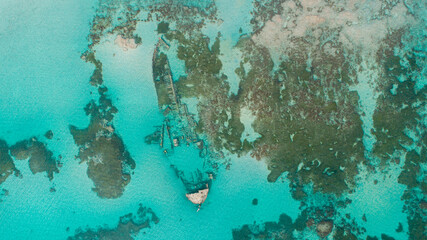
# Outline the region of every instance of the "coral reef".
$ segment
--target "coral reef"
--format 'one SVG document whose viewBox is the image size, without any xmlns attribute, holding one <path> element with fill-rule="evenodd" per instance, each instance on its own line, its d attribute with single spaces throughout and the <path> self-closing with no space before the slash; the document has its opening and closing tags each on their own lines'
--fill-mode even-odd
<svg viewBox="0 0 427 240">
<path fill-rule="evenodd" d="M 251 66 L 250 71 L 246 73 L 242 68 L 240 72 L 241 82 L 239 95 L 257 118 L 254 124 L 254 130 L 263 136 L 254 142 L 253 156 L 267 159 L 271 173 L 268 177 L 269 181 L 275 181 L 283 171 L 289 172 L 288 176 L 294 184 L 306 184 L 312 181 L 315 190 L 339 194 L 348 189 L 357 173 L 357 164 L 363 161 L 364 150 L 362 141 L 363 133 L 358 112 L 358 94 L 349 90 L 348 80 L 344 77 L 349 71 L 343 56 L 330 56 L 326 52 L 320 51 L 311 57 L 311 66 L 307 65 L 308 57 L 296 55 L 282 62 L 275 72 L 269 52 L 264 48 L 257 47 L 251 39 L 243 39 L 238 43 L 244 54 L 244 58 Z M 328 64 L 324 64 L 325 59 L 329 59 Z"/>
<path fill-rule="evenodd" d="M 420 89 L 416 89 L 416 73 L 422 71 L 421 66 L 417 64 L 418 58 L 413 51 L 397 57 L 392 49 L 399 49 L 404 36 L 405 31 L 402 31 L 389 35 L 385 42 L 387 46 L 378 52 L 378 58 L 384 69 L 384 77 L 379 86 L 380 95 L 377 101 L 377 107 L 373 116 L 373 120 L 375 129 L 374 133 L 376 140 L 373 151 L 376 156 L 380 158 L 383 162 L 396 152 L 406 149 L 414 144 L 417 149 L 421 149 L 425 148 L 425 142 L 422 135 L 425 131 L 425 125 L 421 119 L 425 119 L 426 113 L 423 111 L 426 107 L 427 85 Z M 407 133 L 412 130 L 415 135 L 415 139 Z"/>
<path fill-rule="evenodd" d="M 151 209 L 144 207 L 140 204 L 140 206 L 136 213 L 137 214 L 130 213 L 120 217 L 120 220 L 115 228 L 101 227 L 96 228 L 98 229 L 85 228 L 87 229 L 77 229 L 75 235 L 68 238 L 68 240 L 91 240 L 95 239 L 110 240 L 133 240 L 135 236 L 145 228 L 149 228 L 153 223 L 157 224 L 159 221 L 159 219 Z"/>
<path fill-rule="evenodd" d="M 263 224 L 244 225 L 239 229 L 233 229 L 232 235 L 234 240 L 240 240 L 261 239 L 269 239 L 284 240 L 288 240 L 295 239 L 292 232 L 294 231 L 294 226 L 290 217 L 285 214 L 281 214 L 278 222 L 266 222 Z"/>
<path fill-rule="evenodd" d="M 88 166 L 87 175 L 94 183 L 95 187 L 94 190 L 100 198 L 119 198 L 123 193 L 126 186 L 131 181 L 131 172 L 135 167 L 135 163 L 130 154 L 126 149 L 121 137 L 117 134 L 113 125 L 114 116 L 118 111 L 107 95 L 108 89 L 104 84 L 102 70 L 102 62 L 96 58 L 94 47 L 100 43 L 101 39 L 109 34 L 116 34 L 116 43 L 125 51 L 131 48 L 135 48 L 142 42 L 141 38 L 134 33 L 138 19 L 137 16 L 140 11 L 137 7 L 132 7 L 120 1 L 112 1 L 106 0 L 99 3 L 97 13 L 92 22 L 89 37 L 89 43 L 87 51 L 82 54 L 81 58 L 87 62 L 92 63 L 95 68 L 90 80 L 90 84 L 98 89 L 99 98 L 96 103 L 93 99 L 85 108 L 86 115 L 90 116 L 90 122 L 87 128 L 81 129 L 71 125 L 69 128 L 75 142 L 80 148 L 79 152 L 77 156 L 82 162 L 86 162 Z M 121 16 L 120 8 L 126 5 L 126 10 Z M 113 24 L 114 17 L 117 21 Z"/>
<path fill-rule="evenodd" d="M 5 141 L 0 139 L 0 184 L 2 184 L 11 174 L 16 173 L 14 174 L 19 174 L 19 172 L 16 168 L 14 163 L 13 160 L 9 154 L 9 147 Z"/>
<path fill-rule="evenodd" d="M 42 172 L 46 172 L 49 180 L 52 180 L 54 176 L 54 173 L 59 173 L 56 159 L 53 157 L 53 153 L 49 150 L 47 148 L 45 144 L 39 141 L 38 141 L 36 137 L 33 137 L 28 140 L 24 140 L 17 143 L 10 147 L 10 154 L 17 160 L 24 160 L 29 159 L 29 166 L 32 173 L 34 174 Z"/>
<path fill-rule="evenodd" d="M 82 162 L 87 162 L 88 168 L 87 175 L 94 182 L 95 186 L 94 191 L 102 198 L 117 198 L 122 195 L 125 187 L 131 180 L 130 171 L 135 168 L 135 163 L 126 149 L 122 140 L 115 132 L 111 122 L 117 109 L 112 106 L 111 101 L 102 93 L 100 99 L 100 104 L 98 105 L 93 101 L 86 106 L 86 112 L 91 118 L 89 126 L 84 129 L 79 129 L 74 126 L 70 126 L 70 131 L 73 136 L 75 142 L 80 148 L 78 156 Z"/>
<path fill-rule="evenodd" d="M 46 139 L 52 140 L 50 139 L 52 139 L 54 135 L 52 131 L 53 130 L 48 130 L 44 135 Z"/>
<path fill-rule="evenodd" d="M 182 97 L 196 97 L 199 99 L 198 108 L 200 119 L 198 122 L 198 132 L 205 134 L 211 144 L 212 150 L 220 151 L 224 148 L 233 153 L 240 153 L 242 148 L 242 144 L 240 140 L 244 127 L 239 118 L 240 109 L 238 96 L 228 96 L 229 88 L 226 75 L 219 73 L 222 67 L 222 63 L 219 59 L 220 40 L 217 36 L 210 49 L 208 39 L 196 29 L 191 35 L 191 39 L 187 39 L 181 32 L 165 35 L 179 44 L 178 55 L 180 59 L 185 61 L 187 76 L 181 77 L 177 83 L 177 90 Z"/>
<path fill-rule="evenodd" d="M 384 71 L 383 81 L 379 85 L 380 96 L 378 98 L 377 107 L 373 116 L 373 121 L 375 128 L 374 134 L 376 139 L 373 151 L 374 156 L 379 159 L 381 165 L 386 165 L 392 162 L 400 163 L 400 156 L 404 156 L 404 162 L 398 182 L 407 186 L 402 198 L 405 202 L 404 210 L 408 215 L 409 239 L 421 239 L 426 234 L 425 223 L 427 219 L 426 210 L 422 207 L 427 191 L 425 164 L 427 164 L 426 112 L 427 86 L 418 83 L 425 82 L 425 58 L 426 50 L 417 45 L 425 43 L 425 39 L 420 39 L 420 35 L 416 35 L 411 31 L 417 31 L 419 25 L 425 26 L 425 21 L 408 29 L 402 29 L 388 36 L 384 43 L 386 47 L 382 48 L 377 54 L 378 61 L 382 64 Z"/>
<path fill-rule="evenodd" d="M 90 79 L 90 84 L 97 87 L 103 84 L 102 67 L 102 63 L 98 60 L 96 59 L 95 54 L 95 53 L 91 51 L 86 51 L 81 57 L 84 61 L 92 63 L 95 67 Z"/>
<path fill-rule="evenodd" d="M 207 22 L 221 22 L 216 17 L 216 8 L 214 4 L 204 9 L 185 7 L 173 3 L 142 6 L 139 2 L 132 5 L 121 2 L 102 1 L 98 16 L 94 19 L 91 36 L 92 47 L 106 34 L 115 34 L 127 39 L 138 39 L 134 32 L 138 21 L 158 20 L 157 30 L 170 43 L 178 46 L 177 57 L 185 62 L 186 75 L 174 83 L 179 97 L 197 97 L 198 120 L 196 129 L 198 134 L 205 137 L 210 151 L 222 156 L 224 152 L 243 154 L 250 152 L 253 158 L 265 160 L 270 171 L 268 181 L 275 182 L 284 172 L 291 183 L 293 198 L 304 201 L 313 193 L 330 195 L 329 203 L 345 206 L 345 194 L 356 189 L 355 178 L 361 165 L 367 166 L 370 172 L 385 171 L 389 163 L 397 164 L 401 156 L 405 156 L 399 183 L 408 186 L 403 198 L 408 216 L 410 238 L 418 239 L 424 233 L 425 211 L 425 164 L 426 154 L 425 145 L 426 87 L 420 83 L 425 76 L 425 40 L 413 36 L 413 31 L 423 36 L 425 24 L 415 24 L 423 17 L 417 9 L 423 7 L 419 1 L 312 1 L 308 0 L 276 1 L 254 1 L 251 24 L 254 33 L 242 37 L 235 48 L 243 54 L 240 65 L 235 71 L 240 81 L 238 94 L 229 94 L 230 86 L 221 61 L 222 34 L 211 40 L 201 32 Z M 305 207 L 293 227 L 298 231 L 316 233 L 316 227 L 324 226 L 329 228 L 319 228 L 317 232 L 321 237 L 332 236 L 338 239 L 355 239 L 367 232 L 350 216 L 340 216 L 338 209 L 322 204 Z M 168 92 L 164 69 L 167 64 L 167 54 L 160 53 L 153 63 L 153 74 L 160 106 L 174 104 Z M 241 121 L 243 108 L 255 117 L 251 128 L 261 136 L 252 142 L 240 139 L 246 127 Z M 96 66 L 91 82 L 95 86 L 102 85 L 102 65 L 95 57 L 93 52 L 89 51 L 83 57 Z M 246 225 L 241 231 L 232 231 L 236 239 L 261 238 L 273 233 L 254 230 Z M 81 155 L 88 163 L 101 168 L 105 163 L 105 155 L 83 151 Z M 83 147 L 96 135 L 103 142 L 103 129 L 91 124 L 88 129 L 92 138 L 80 140 Z M 160 129 L 145 139 L 147 143 L 159 143 Z M 149 14 L 143 17 L 139 9 L 149 9 Z M 114 113 L 105 118 L 110 126 Z M 117 10 L 125 6 L 127 10 L 124 15 Z M 111 24 L 113 18 L 117 20 L 115 26 Z"/>
</svg>

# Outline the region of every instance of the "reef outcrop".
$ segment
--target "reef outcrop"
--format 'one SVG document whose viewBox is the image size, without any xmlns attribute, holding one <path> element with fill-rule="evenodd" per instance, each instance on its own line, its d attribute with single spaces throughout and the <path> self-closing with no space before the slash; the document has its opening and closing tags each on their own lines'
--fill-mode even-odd
<svg viewBox="0 0 427 240">
<path fill-rule="evenodd" d="M 262 224 L 250 224 L 242 226 L 240 229 L 233 229 L 232 234 L 234 240 L 266 239 L 287 240 L 291 240 L 295 239 L 293 232 L 295 228 L 291 218 L 285 214 L 281 214 L 278 222 L 266 222 Z"/>
<path fill-rule="evenodd" d="M 44 172 L 45 171 L 50 181 L 54 178 L 54 173 L 59 173 L 57 162 L 53 155 L 52 151 L 48 150 L 45 144 L 39 141 L 36 137 L 33 137 L 28 140 L 24 140 L 17 143 L 10 147 L 10 151 L 11 155 L 17 160 L 24 160 L 29 159 L 29 165 L 30 169 L 33 174 Z"/>
<path fill-rule="evenodd" d="M 0 139 L 0 184 L 2 184 L 12 173 L 18 174 L 19 172 L 16 168 L 14 163 L 13 160 L 9 154 L 9 148 L 6 142 L 5 141 Z"/>
<path fill-rule="evenodd" d="M 85 229 L 80 228 L 76 230 L 76 235 L 66 238 L 69 240 L 87 240 L 91 239 L 116 240 L 133 240 L 135 235 L 145 228 L 148 228 L 155 224 L 159 223 L 159 219 L 153 211 L 149 208 L 144 207 L 140 204 L 139 208 L 136 213 L 130 213 L 120 217 L 120 220 L 115 228 L 101 227 L 94 229 L 89 228 Z"/>
<path fill-rule="evenodd" d="M 135 168 L 135 163 L 126 149 L 123 142 L 119 136 L 114 132 L 114 128 L 111 123 L 107 119 L 111 121 L 116 110 L 111 104 L 111 100 L 101 97 L 103 103 L 98 106 L 95 102 L 90 102 L 86 108 L 86 113 L 92 117 L 89 126 L 84 129 L 79 129 L 74 126 L 70 126 L 70 131 L 73 136 L 75 142 L 80 148 L 78 155 L 82 162 L 86 162 L 88 166 L 87 175 L 94 183 L 95 187 L 93 190 L 102 198 L 119 198 L 123 193 L 125 186 L 130 182 L 131 178 L 130 171 Z"/>
</svg>

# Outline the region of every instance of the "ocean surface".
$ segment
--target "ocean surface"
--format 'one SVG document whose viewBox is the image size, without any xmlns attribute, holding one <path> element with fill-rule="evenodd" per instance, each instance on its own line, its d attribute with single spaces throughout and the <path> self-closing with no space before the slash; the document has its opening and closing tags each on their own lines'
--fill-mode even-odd
<svg viewBox="0 0 427 240">
<path fill-rule="evenodd" d="M 32 174 L 27 161 L 14 161 L 22 176 L 10 176 L 0 185 L 0 189 L 7 189 L 7 196 L 0 196 L 0 240 L 47 240 L 66 239 L 74 234 L 78 228 L 116 227 L 119 217 L 137 210 L 139 204 L 151 208 L 160 219 L 159 223 L 141 230 L 133 239 L 232 239 L 232 230 L 247 224 L 277 221 L 283 212 L 291 217 L 293 221 L 297 219 L 301 202 L 293 198 L 285 172 L 275 183 L 267 182 L 269 171 L 265 162 L 256 160 L 248 154 L 241 156 L 229 153 L 225 157 L 231 164 L 229 169 L 219 168 L 206 201 L 200 210 L 185 197 L 186 190 L 170 164 L 174 164 L 182 170 L 190 172 L 202 167 L 203 162 L 198 157 L 198 152 L 191 148 L 179 148 L 171 156 L 165 156 L 158 145 L 149 145 L 144 142 L 144 137 L 152 133 L 164 119 L 158 108 L 156 91 L 152 75 L 152 57 L 158 38 L 156 21 L 137 23 L 136 33 L 142 38 L 142 43 L 137 48 L 124 51 L 114 42 L 116 36 L 107 36 L 95 48 L 97 59 L 102 62 L 103 80 L 108 89 L 108 96 L 119 110 L 114 119 L 114 127 L 136 163 L 132 178 L 121 197 L 116 199 L 102 199 L 92 191 L 93 183 L 86 173 L 88 165 L 75 158 L 79 151 L 69 130 L 70 125 L 86 127 L 90 120 L 83 109 L 90 100 L 97 99 L 96 90 L 88 83 L 95 66 L 82 60 L 80 55 L 88 49 L 88 36 L 93 18 L 99 6 L 97 0 L 0 0 L 0 138 L 12 145 L 19 141 L 35 136 L 46 144 L 56 158 L 61 155 L 63 166 L 50 182 L 45 173 Z M 407 239 L 407 234 L 394 231 L 400 222 L 407 231 L 406 214 L 402 212 L 404 202 L 400 199 L 406 187 L 396 182 L 400 172 L 391 169 L 386 175 L 363 176 L 363 171 L 357 181 L 358 187 L 348 197 L 354 201 L 341 213 L 349 213 L 358 220 L 365 212 L 369 222 L 357 221 L 366 228 L 366 235 L 379 236 L 384 232 L 396 239 Z M 240 80 L 233 70 L 239 66 L 242 56 L 239 49 L 234 48 L 242 34 L 253 32 L 250 22 L 253 5 L 251 1 L 239 0 L 228 1 L 217 0 L 218 16 L 224 23 L 207 23 L 201 31 L 212 39 L 221 31 L 222 72 L 227 75 L 230 86 L 230 94 L 237 94 Z M 168 55 L 175 82 L 182 76 L 186 76 L 185 63 L 176 57 L 177 46 L 172 46 Z M 242 109 L 242 122 L 246 128 L 241 140 L 254 141 L 261 136 L 251 128 L 254 118 L 248 109 Z M 197 114 L 196 98 L 182 99 L 188 106 L 191 113 Z M 50 129 L 54 134 L 53 140 L 45 140 L 42 135 Z M 367 136 L 363 141 L 368 150 L 374 140 Z M 369 108 L 369 100 L 372 96 L 368 94 L 365 103 Z M 385 179 L 377 184 L 373 184 L 373 179 Z M 251 204 L 254 198 L 258 199 L 258 205 Z M 372 127 L 372 123 L 364 123 L 366 128 Z M 188 6 L 199 1 L 187 1 Z M 364 91 L 362 81 L 359 94 Z M 318 239 L 314 233 L 311 239 Z"/>
</svg>

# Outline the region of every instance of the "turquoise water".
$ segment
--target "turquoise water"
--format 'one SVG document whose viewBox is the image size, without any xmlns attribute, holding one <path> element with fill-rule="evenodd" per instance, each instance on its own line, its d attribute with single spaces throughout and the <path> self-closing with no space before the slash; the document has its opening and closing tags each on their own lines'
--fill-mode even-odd
<svg viewBox="0 0 427 240">
<path fill-rule="evenodd" d="M 24 1 L 2 1 L 0 11 L 2 17 L 0 27 L 0 59 L 2 67 L 0 69 L 0 106 L 2 114 L 0 118 L 1 130 L 0 135 L 12 144 L 16 141 L 35 135 L 41 134 L 50 129 L 59 134 L 66 133 L 62 138 L 71 137 L 65 131 L 60 129 L 66 129 L 68 123 L 77 123 L 86 121 L 81 109 L 91 97 L 87 94 L 81 94 L 90 91 L 87 80 L 93 68 L 80 60 L 81 53 L 87 46 L 86 36 L 89 29 L 88 23 L 91 19 L 94 12 L 95 1 L 80 1 L 75 3 L 68 1 L 44 1 L 40 3 Z"/>
<path fill-rule="evenodd" d="M 132 179 L 119 199 L 101 199 L 92 191 L 93 183 L 86 175 L 87 165 L 74 158 L 79 151 L 68 129 L 69 125 L 87 126 L 89 119 L 82 110 L 91 99 L 97 99 L 96 89 L 88 83 L 94 67 L 80 59 L 81 54 L 87 50 L 89 27 L 98 6 L 96 0 L 48 1 L 0 0 L 0 138 L 6 140 L 10 146 L 18 141 L 35 136 L 44 141 L 55 156 L 62 155 L 63 166 L 50 182 L 44 173 L 32 174 L 26 161 L 15 161 L 16 167 L 22 172 L 22 178 L 10 176 L 0 187 L 9 191 L 9 196 L 0 196 L 0 239 L 65 239 L 70 236 L 80 227 L 115 226 L 120 216 L 135 211 L 140 203 L 152 209 L 160 219 L 159 223 L 141 232 L 135 239 L 232 239 L 231 231 L 246 224 L 276 221 L 283 212 L 293 219 L 297 219 L 301 202 L 292 198 L 288 180 L 283 175 L 274 183 L 269 183 L 266 178 L 270 172 L 265 162 L 256 160 L 247 154 L 239 157 L 229 153 L 224 154 L 231 164 L 229 171 L 221 165 L 212 184 L 208 198 L 200 210 L 185 197 L 186 189 L 171 167 L 171 163 L 188 172 L 203 168 L 203 159 L 198 157 L 198 151 L 189 147 L 177 148 L 172 156 L 166 157 L 158 145 L 146 145 L 143 138 L 154 131 L 156 126 L 161 124 L 163 117 L 159 111 L 155 86 L 152 77 L 152 55 L 158 39 L 156 21 L 138 23 L 136 32 L 143 40 L 137 48 L 124 51 L 114 43 L 116 35 L 108 35 L 95 47 L 97 59 L 102 62 L 104 81 L 109 90 L 107 94 L 119 110 L 114 119 L 114 126 L 136 163 Z M 406 232 L 408 225 L 401 198 L 406 186 L 396 183 L 400 170 L 392 169 L 388 172 L 370 176 L 360 173 L 355 192 L 348 195 L 353 201 L 341 214 L 350 213 L 367 231 L 365 235 L 379 236 L 384 232 L 397 239 L 406 239 L 406 233 L 396 233 L 395 229 L 401 222 Z M 240 65 L 242 54 L 235 46 L 242 35 L 252 33 L 251 20 L 252 2 L 243 0 L 229 1 L 216 1 L 219 17 L 225 21 L 221 24 L 208 23 L 202 30 L 212 41 L 221 30 L 221 60 L 224 66 L 221 72 L 227 75 L 231 93 L 237 94 L 240 81 L 233 70 Z M 373 105 L 367 82 L 362 82 L 356 90 L 360 96 L 369 95 L 360 102 L 367 115 L 363 120 L 365 133 L 372 128 Z M 172 46 L 168 53 L 174 81 L 186 75 L 184 62 L 176 57 L 177 46 Z M 252 129 L 253 120 L 248 109 L 241 121 L 246 126 L 241 138 L 252 142 L 261 136 Z M 364 141 L 366 151 L 371 151 L 375 140 L 371 135 L 365 134 Z M 197 98 L 184 100 L 193 114 L 197 114 Z M 207 7 L 211 1 L 184 1 L 187 6 Z M 50 129 L 54 134 L 53 140 L 46 140 L 41 136 Z M 382 178 L 381 183 L 373 185 L 373 180 Z M 366 212 L 367 223 L 360 221 Z M 251 204 L 254 198 L 258 199 L 258 205 Z M 49 192 L 52 186 L 57 192 Z M 310 238 L 318 238 L 312 232 Z"/>
<path fill-rule="evenodd" d="M 151 58 L 157 39 L 155 34 L 156 23 L 139 24 L 137 29 L 143 36 L 142 45 L 136 49 L 124 52 L 114 44 L 114 37 L 97 48 L 97 56 L 103 63 L 104 80 L 109 88 L 109 94 L 119 111 L 115 119 L 115 126 L 137 164 L 133 178 L 121 198 L 113 200 L 100 199 L 91 190 L 93 183 L 86 175 L 86 164 L 80 164 L 73 158 L 78 151 L 68 131 L 68 124 L 84 126 L 89 122 L 82 109 L 91 98 L 92 89 L 88 83 L 93 67 L 80 59 L 81 53 L 86 49 L 87 43 L 86 37 L 94 10 L 95 2 L 47 1 L 35 4 L 12 1 L 2 1 L 0 10 L 2 17 L 0 36 L 1 47 L 0 52 L 2 67 L 0 71 L 0 104 L 1 108 L 0 123 L 0 134 L 10 145 L 20 140 L 44 134 L 48 130 L 53 130 L 54 138 L 46 143 L 56 156 L 62 154 L 64 165 L 51 183 L 43 174 L 32 175 L 25 161 L 17 162 L 17 168 L 21 170 L 23 178 L 11 177 L 1 186 L 9 191 L 9 196 L 3 198 L 0 207 L 0 239 L 64 239 L 82 226 L 116 225 L 118 217 L 137 209 L 139 202 L 152 208 L 162 221 L 148 231 L 143 239 L 222 239 L 226 236 L 231 236 L 231 229 L 247 223 L 277 219 L 281 212 L 286 212 L 296 219 L 299 203 L 292 199 L 286 183 L 268 184 L 266 178 L 268 172 L 264 163 L 248 158 L 235 159 L 231 170 L 221 172 L 213 185 L 208 199 L 203 206 L 203 211 L 196 213 L 196 207 L 185 198 L 185 189 L 159 148 L 144 144 L 143 138 L 154 130 L 153 126 L 161 120 L 151 73 Z M 180 158 L 173 161 L 183 162 L 195 153 L 175 152 Z M 253 207 L 251 203 L 254 197 L 259 198 L 259 205 Z M 182 168 L 193 168 L 196 166 L 183 164 Z M 57 189 L 54 194 L 48 190 L 53 186 Z M 265 193 L 259 193 L 258 189 L 265 189 Z"/>
</svg>

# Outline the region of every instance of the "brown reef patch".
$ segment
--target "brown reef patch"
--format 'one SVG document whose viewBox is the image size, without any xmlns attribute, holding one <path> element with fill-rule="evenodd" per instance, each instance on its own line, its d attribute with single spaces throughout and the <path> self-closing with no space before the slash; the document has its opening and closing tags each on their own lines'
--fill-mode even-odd
<svg viewBox="0 0 427 240">
<path fill-rule="evenodd" d="M 39 141 L 38 141 L 36 137 L 33 137 L 28 140 L 21 141 L 10 147 L 10 152 L 13 157 L 18 160 L 24 160 L 29 158 L 29 165 L 30 169 L 33 174 L 44 172 L 46 172 L 49 180 L 52 180 L 54 176 L 54 173 L 59 173 L 59 170 L 57 166 L 57 160 L 53 157 L 53 153 L 49 150 L 47 148 L 45 144 Z"/>
<path fill-rule="evenodd" d="M 74 126 L 70 126 L 70 131 L 76 143 L 80 148 L 78 156 L 82 162 L 87 162 L 88 166 L 87 176 L 94 182 L 95 186 L 94 191 L 102 198 L 117 198 L 122 195 L 125 187 L 131 180 L 130 171 L 135 168 L 135 163 L 126 149 L 122 140 L 115 132 L 114 128 L 111 122 L 110 122 L 117 111 L 111 104 L 111 100 L 102 95 L 100 99 L 100 104 L 99 106 L 94 102 L 89 103 L 85 110 L 87 114 L 91 116 L 90 125 L 84 129 L 79 129 Z"/>
<path fill-rule="evenodd" d="M 16 168 L 14 164 L 13 160 L 9 154 L 9 147 L 5 141 L 0 139 L 0 184 L 2 184 L 11 174 L 15 173 L 16 175 L 20 173 L 19 172 Z"/>
<path fill-rule="evenodd" d="M 349 90 L 349 80 L 344 78 L 348 73 L 348 66 L 343 56 L 332 56 L 320 50 L 311 56 L 312 60 L 311 67 L 307 65 L 308 56 L 297 52 L 289 60 L 285 61 L 275 70 L 268 51 L 255 45 L 251 39 L 244 39 L 238 44 L 244 54 L 244 62 L 251 65 L 250 71 L 241 70 L 240 97 L 257 117 L 254 123 L 254 130 L 262 136 L 254 142 L 254 148 L 252 155 L 258 159 L 265 158 L 271 172 L 268 177 L 269 181 L 275 181 L 284 172 L 289 172 L 288 177 L 297 190 L 300 185 L 313 183 L 315 191 L 340 194 L 349 189 L 354 182 L 354 177 L 357 173 L 357 164 L 364 160 L 364 155 L 362 123 L 358 114 L 358 94 Z M 296 194 L 300 196 L 305 194 Z"/>
<path fill-rule="evenodd" d="M 135 236 L 143 229 L 151 227 L 152 223 L 158 224 L 159 219 L 151 209 L 144 207 L 140 204 L 140 206 L 136 214 L 130 213 L 120 217 L 120 220 L 115 228 L 101 227 L 96 228 L 98 229 L 89 229 L 91 228 L 84 229 L 80 228 L 76 230 L 76 235 L 66 238 L 69 240 L 91 240 L 95 239 L 110 240 L 133 240 Z"/>
<path fill-rule="evenodd" d="M 293 235 L 294 228 L 292 220 L 289 216 L 285 214 L 281 214 L 278 222 L 266 222 L 262 224 L 263 226 L 260 224 L 245 225 L 238 229 L 233 229 L 232 234 L 234 240 L 240 240 L 261 239 L 267 239 L 286 240 L 290 240 L 295 239 Z"/>
</svg>

